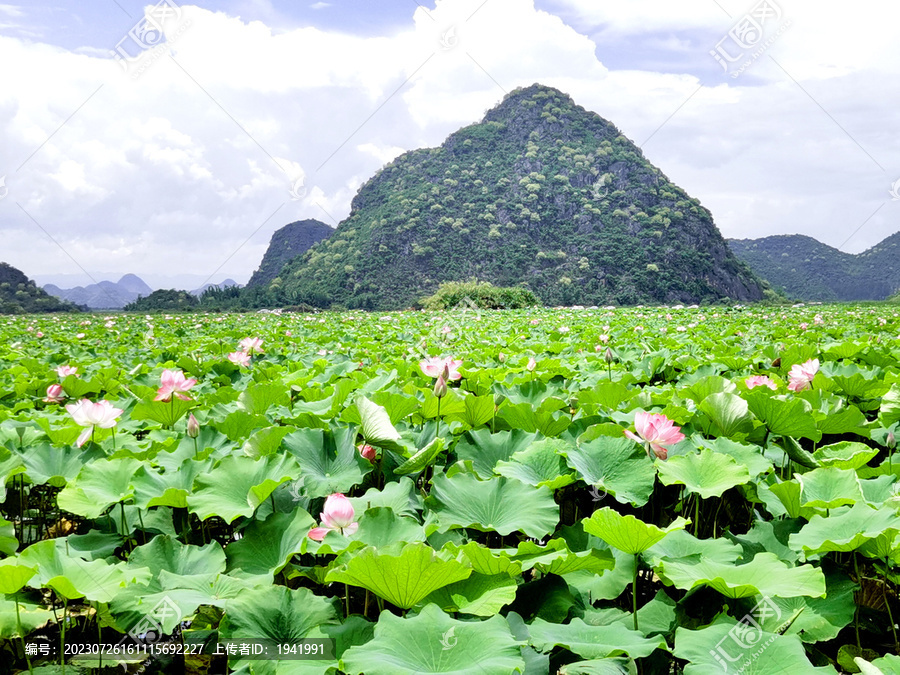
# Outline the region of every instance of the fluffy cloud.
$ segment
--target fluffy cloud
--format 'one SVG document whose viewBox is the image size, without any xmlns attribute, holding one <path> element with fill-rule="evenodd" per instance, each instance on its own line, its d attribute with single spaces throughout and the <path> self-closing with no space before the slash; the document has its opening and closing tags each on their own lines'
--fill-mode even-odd
<svg viewBox="0 0 900 675">
<path fill-rule="evenodd" d="M 528 0 L 438 0 L 434 7 L 410 4 L 409 23 L 388 35 L 362 36 L 307 26 L 289 30 L 196 6 L 184 6 L 181 18 L 167 25 L 168 45 L 158 47 L 127 72 L 97 47 L 72 50 L 19 38 L 0 37 L 0 63 L 20 65 L 5 70 L 0 99 L 0 176 L 5 174 L 9 195 L 0 202 L 5 258 L 34 277 L 80 270 L 35 224 L 29 215 L 94 277 L 125 271 L 149 276 L 170 269 L 207 276 L 228 260 L 219 275 L 245 280 L 258 264 L 274 229 L 301 218 L 343 219 L 359 186 L 386 162 L 406 150 L 439 144 L 454 129 L 477 120 L 512 88 L 539 82 L 564 89 L 579 103 L 609 119 L 644 149 L 648 158 L 712 210 L 724 235 L 743 237 L 800 231 L 837 246 L 886 199 L 891 182 L 900 177 L 897 130 L 900 95 L 887 78 L 897 9 L 884 3 L 857 8 L 858 15 L 836 15 L 804 1 L 790 4 L 791 25 L 764 56 L 737 80 L 724 76 L 708 51 L 734 22 L 711 2 L 690 13 L 670 2 L 597 3 L 593 0 L 547 0 L 536 7 Z M 888 203 L 846 246 L 855 251 L 896 230 L 896 203 Z M 603 65 L 604 49 L 631 44 L 630 64 Z M 1 5 L 0 17 L 27 23 L 28 9 Z M 749 8 L 723 3 L 735 19 Z M 647 64 L 666 56 L 675 60 L 663 69 Z"/>
</svg>

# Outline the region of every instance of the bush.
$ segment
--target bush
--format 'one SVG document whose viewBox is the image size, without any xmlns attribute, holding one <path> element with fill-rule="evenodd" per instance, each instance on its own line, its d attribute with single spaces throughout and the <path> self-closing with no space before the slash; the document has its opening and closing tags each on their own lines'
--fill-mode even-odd
<svg viewBox="0 0 900 675">
<path fill-rule="evenodd" d="M 517 309 L 539 305 L 540 301 L 531 290 L 523 287 L 498 287 L 486 282 L 480 282 L 474 280 L 466 282 L 457 282 L 453 281 L 441 283 L 436 293 L 420 300 L 418 304 L 424 308 L 432 310 L 449 309 L 471 302 L 480 309 Z"/>
</svg>

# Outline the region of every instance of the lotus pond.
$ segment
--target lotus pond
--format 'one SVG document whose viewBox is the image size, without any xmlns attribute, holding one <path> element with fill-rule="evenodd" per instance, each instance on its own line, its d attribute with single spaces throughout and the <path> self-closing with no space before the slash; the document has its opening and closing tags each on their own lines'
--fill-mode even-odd
<svg viewBox="0 0 900 675">
<path fill-rule="evenodd" d="M 526 311 L 54 317 L 2 317 L 0 392 L 0 673 L 334 673 L 396 675 L 407 673 L 587 673 L 900 674 L 898 647 L 900 539 L 900 456 L 894 456 L 900 411 L 900 318 L 891 306 L 543 309 Z M 283 657 L 253 658 L 245 650 L 257 643 L 284 650 Z"/>
</svg>

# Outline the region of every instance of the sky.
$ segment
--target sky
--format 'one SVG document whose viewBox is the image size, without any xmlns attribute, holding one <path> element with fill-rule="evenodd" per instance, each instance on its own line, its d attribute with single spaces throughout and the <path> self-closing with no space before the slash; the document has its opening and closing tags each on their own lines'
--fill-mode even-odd
<svg viewBox="0 0 900 675">
<path fill-rule="evenodd" d="M 130 0 L 29 0 L 20 4 L 0 2 L 0 257 L 39 282 L 71 287 L 135 273 L 154 287 L 193 288 L 230 277 L 244 284 L 258 266 L 272 233 L 289 222 L 312 217 L 335 226 L 345 217 L 358 188 L 401 152 L 438 145 L 454 130 L 479 120 L 511 90 L 537 82 L 563 90 L 577 103 L 613 122 L 663 173 L 710 209 L 723 236 L 744 239 L 797 232 L 855 254 L 900 230 L 900 93 L 895 35 L 900 6 L 895 0 L 831 6 L 810 0 L 385 0 L 239 0 L 147 3 Z"/>
</svg>

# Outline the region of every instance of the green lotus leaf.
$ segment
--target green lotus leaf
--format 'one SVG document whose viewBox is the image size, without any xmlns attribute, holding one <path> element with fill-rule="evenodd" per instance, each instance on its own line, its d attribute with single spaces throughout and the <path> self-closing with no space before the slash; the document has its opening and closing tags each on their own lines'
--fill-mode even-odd
<svg viewBox="0 0 900 675">
<path fill-rule="evenodd" d="M 226 572 L 226 556 L 221 546 L 215 541 L 204 546 L 188 545 L 171 536 L 159 535 L 146 544 L 135 548 L 128 557 L 128 566 L 136 568 L 148 568 L 155 579 L 164 571 L 177 575 L 214 574 Z"/>
<path fill-rule="evenodd" d="M 714 426 L 715 435 L 735 438 L 740 435 L 744 435 L 752 430 L 752 418 L 746 401 L 734 393 L 722 392 L 711 394 L 701 401 L 697 407 L 699 411 L 709 417 Z"/>
<path fill-rule="evenodd" d="M 486 424 L 494 417 L 495 409 L 495 405 L 493 396 L 478 396 L 471 395 L 463 397 L 464 410 L 460 412 L 455 412 L 445 416 L 447 423 L 457 420 L 464 423 L 469 429 L 474 429 Z"/>
<path fill-rule="evenodd" d="M 885 507 L 874 509 L 864 503 L 857 503 L 852 507 L 833 512 L 828 516 L 815 515 L 799 532 L 790 536 L 789 546 L 806 558 L 812 555 L 832 551 L 846 552 L 855 550 L 867 541 L 875 538 L 889 530 L 893 531 L 900 530 L 900 517 L 893 508 Z"/>
<path fill-rule="evenodd" d="M 580 439 L 577 447 L 568 449 L 564 453 L 567 462 L 588 485 L 592 485 L 611 494 L 621 503 L 630 503 L 635 506 L 641 506 L 647 503 L 652 492 L 656 474 L 656 467 L 647 457 L 643 449 L 626 437 L 613 438 L 606 436 L 600 436 L 585 442 L 581 441 L 591 433 L 589 429 Z"/>
<path fill-rule="evenodd" d="M 341 669 L 352 675 L 427 675 L 443 673 L 458 675 L 475 672 L 512 674 L 524 672 L 525 664 L 520 651 L 520 643 L 514 639 L 505 620 L 500 615 L 478 621 L 459 621 L 452 619 L 437 606 L 429 603 L 415 618 L 400 618 L 387 611 L 382 612 L 375 628 L 374 638 L 364 645 L 352 647 L 345 652 L 340 663 Z"/>
<path fill-rule="evenodd" d="M 290 426 L 271 426 L 255 431 L 247 440 L 243 446 L 243 450 L 244 454 L 255 459 L 274 454 L 281 448 L 283 438 L 288 434 L 296 431 L 296 427 Z"/>
<path fill-rule="evenodd" d="M 28 476 L 34 484 L 43 484 L 48 483 L 55 487 L 62 487 L 68 482 L 74 480 L 85 465 L 103 455 L 96 449 L 83 450 L 70 445 L 62 447 L 54 447 L 47 443 L 41 443 L 30 447 L 21 455 Z"/>
<path fill-rule="evenodd" d="M 22 637 L 27 636 L 38 628 L 53 620 L 55 615 L 46 607 L 27 600 L 16 600 L 12 597 L 6 597 L 0 596 L 0 639 L 9 639 L 20 635 L 18 628 L 18 621 L 21 621 Z"/>
<path fill-rule="evenodd" d="M 356 401 L 356 407 L 359 413 L 360 421 L 360 432 L 366 442 L 374 446 L 383 447 L 402 451 L 403 447 L 399 442 L 402 437 L 391 422 L 389 415 L 383 407 L 376 404 L 364 396 L 360 396 Z"/>
<path fill-rule="evenodd" d="M 695 562 L 662 561 L 656 572 L 662 579 L 680 589 L 689 590 L 699 586 L 709 586 L 728 598 L 741 598 L 759 594 L 786 597 L 804 596 L 819 597 L 826 593 L 825 579 L 821 569 L 808 565 L 794 567 L 780 560 L 774 553 L 765 552 L 756 555 L 750 562 L 738 565 L 702 560 Z"/>
<path fill-rule="evenodd" d="M 636 562 L 634 554 L 628 554 L 614 548 L 609 550 L 614 559 L 614 568 L 600 575 L 588 570 L 579 570 L 565 575 L 564 579 L 567 584 L 589 598 L 592 603 L 601 600 L 612 600 L 620 596 L 625 588 L 631 585 Z M 609 547 L 604 541 L 598 541 L 599 545 Z"/>
<path fill-rule="evenodd" d="M 656 634 L 665 635 L 670 633 L 676 621 L 676 603 L 661 589 L 653 599 L 638 609 L 640 632 L 647 637 Z M 633 617 L 631 613 L 614 607 L 605 607 L 598 609 L 587 607 L 584 612 L 583 618 L 586 623 L 593 626 L 602 626 L 614 624 L 620 624 L 629 629 L 633 628 Z"/>
<path fill-rule="evenodd" d="M 586 518 L 581 521 L 585 532 L 601 539 L 617 549 L 629 554 L 635 555 L 645 551 L 656 544 L 671 532 L 682 529 L 691 522 L 680 517 L 664 529 L 643 522 L 632 515 L 623 516 L 609 507 L 605 507 L 594 512 L 590 518 Z"/>
<path fill-rule="evenodd" d="M 721 454 L 728 455 L 740 465 L 746 467 L 751 477 L 755 477 L 768 472 L 773 468 L 773 462 L 763 454 L 762 449 L 758 446 L 739 443 L 727 438 L 706 439 L 698 435 L 693 435 L 691 440 L 699 450 L 707 448 Z"/>
<path fill-rule="evenodd" d="M 441 587 L 466 578 L 472 573 L 472 569 L 453 559 L 446 559 L 425 543 L 409 543 L 400 550 L 397 546 L 380 551 L 372 547 L 361 548 L 347 563 L 328 571 L 325 582 L 341 582 L 365 588 L 402 609 L 409 609 L 423 600 L 428 594 Z"/>
<path fill-rule="evenodd" d="M 444 447 L 444 439 L 439 437 L 434 439 L 423 448 L 415 453 L 408 459 L 393 470 L 395 475 L 403 475 L 420 472 L 433 463 Z"/>
<path fill-rule="evenodd" d="M 85 561 L 81 558 L 67 555 L 63 540 L 45 540 L 30 546 L 20 554 L 18 559 L 21 565 L 37 568 L 37 573 L 29 582 L 30 587 L 49 587 L 70 600 L 84 597 L 91 601 L 110 602 L 122 589 L 128 583 L 143 582 L 149 579 L 149 571 L 130 566 L 126 569 L 125 562 L 111 565 L 104 560 Z"/>
<path fill-rule="evenodd" d="M 516 479 L 526 484 L 534 486 L 545 486 L 552 490 L 561 488 L 574 482 L 576 478 L 567 465 L 560 453 L 573 446 L 559 439 L 543 439 L 534 443 L 526 449 L 513 454 L 508 461 L 500 460 L 495 467 L 495 472 L 504 477 Z"/>
<path fill-rule="evenodd" d="M 586 551 L 576 552 L 570 551 L 564 539 L 552 539 L 542 546 L 530 541 L 521 542 L 512 557 L 514 561 L 521 564 L 524 571 L 535 568 L 544 574 L 552 574 L 563 575 L 579 570 L 588 570 L 596 574 L 602 574 L 606 571 L 614 568 L 615 562 L 612 554 L 608 551 L 592 548 Z"/>
<path fill-rule="evenodd" d="M 255 521 L 243 530 L 241 539 L 228 544 L 225 549 L 229 572 L 235 569 L 241 569 L 245 574 L 258 575 L 274 575 L 281 571 L 295 553 L 300 553 L 301 543 L 305 540 L 310 529 L 316 525 L 315 520 L 303 509 L 297 508 L 289 513 L 272 513 L 263 521 Z"/>
<path fill-rule="evenodd" d="M 631 630 L 620 624 L 614 624 L 602 626 L 590 625 L 577 617 L 565 624 L 555 624 L 536 618 L 528 627 L 530 638 L 529 643 L 541 652 L 550 652 L 555 646 L 560 646 L 583 658 L 602 658 L 610 656 L 628 655 L 632 658 L 640 658 L 648 656 L 657 649 L 667 649 L 665 640 L 661 637 L 648 638 L 638 631 Z"/>
<path fill-rule="evenodd" d="M 658 463 L 657 468 L 660 480 L 664 485 L 683 484 L 688 492 L 697 494 L 703 498 L 722 495 L 728 489 L 749 482 L 750 476 L 747 469 L 728 456 L 705 449 L 695 453 L 689 453 L 670 457 L 667 461 Z"/>
<path fill-rule="evenodd" d="M 362 513 L 370 508 L 379 507 L 386 507 L 392 510 L 399 516 L 416 517 L 423 507 L 423 499 L 416 489 L 412 480 L 407 477 L 402 477 L 398 481 L 389 483 L 381 490 L 372 487 L 359 497 L 348 497 L 357 513 Z"/>
<path fill-rule="evenodd" d="M 749 623 L 735 623 L 731 620 L 717 623 L 698 630 L 692 630 L 682 627 L 676 628 L 674 655 L 689 662 L 683 669 L 684 675 L 708 675 L 712 673 L 724 673 L 737 672 L 742 668 L 741 675 L 793 675 L 801 673 L 805 675 L 838 675 L 832 666 L 814 667 L 808 660 L 802 642 L 794 635 L 782 636 L 761 631 Z"/>
<path fill-rule="evenodd" d="M 446 611 L 488 617 L 499 613 L 502 608 L 516 600 L 517 582 L 507 574 L 489 575 L 474 573 L 468 578 L 440 588 L 431 593 L 423 600 L 422 604 L 434 603 Z"/>
<path fill-rule="evenodd" d="M 19 560 L 15 558 L 0 559 L 0 594 L 10 594 L 17 593 L 37 572 L 36 567 L 32 567 L 20 564 Z"/>
<path fill-rule="evenodd" d="M 137 506 L 144 509 L 156 506 L 168 506 L 174 508 L 187 508 L 187 497 L 192 491 L 194 480 L 204 469 L 203 463 L 187 461 L 176 470 L 161 472 L 155 470 L 145 465 L 140 467 L 135 473 L 132 480 L 132 485 L 134 489 L 134 501 Z"/>
<path fill-rule="evenodd" d="M 709 539 L 699 539 L 683 530 L 675 530 L 660 541 L 643 552 L 643 558 L 651 567 L 655 567 L 663 561 L 694 562 L 701 560 L 709 560 L 724 564 L 734 563 L 741 555 L 742 551 L 741 547 L 731 543 L 723 538 Z"/>
<path fill-rule="evenodd" d="M 138 402 L 130 413 L 130 418 L 135 421 L 151 420 L 159 423 L 168 428 L 173 428 L 180 418 L 197 406 L 197 402 L 193 400 L 184 401 L 173 395 L 169 402 L 151 400 Z"/>
<path fill-rule="evenodd" d="M 841 469 L 834 467 L 816 469 L 804 474 L 798 474 L 796 478 L 801 487 L 800 494 L 800 507 L 833 509 L 845 505 L 851 505 L 865 500 L 855 471 Z"/>
<path fill-rule="evenodd" d="M 464 432 L 454 450 L 461 461 L 471 460 L 476 474 L 484 480 L 494 476 L 494 469 L 499 460 L 508 461 L 512 455 L 530 446 L 537 437 L 535 433 L 527 433 L 518 428 L 511 431 L 501 431 L 492 435 L 488 429 Z"/>
<path fill-rule="evenodd" d="M 376 507 L 358 516 L 359 528 L 354 534 L 348 536 L 334 531 L 328 532 L 324 540 L 320 543 L 304 538 L 304 545 L 301 552 L 320 554 L 339 553 L 350 548 L 360 548 L 367 546 L 382 548 L 398 542 L 418 542 L 427 539 L 422 527 L 415 519 L 396 515 L 390 508 Z"/>
<path fill-rule="evenodd" d="M 137 469 L 142 466 L 139 460 L 129 459 L 101 459 L 93 461 L 82 470 L 75 479 L 69 482 L 57 496 L 59 508 L 87 518 L 97 518 L 113 505 L 131 498 L 133 494 L 131 482 Z"/>
<path fill-rule="evenodd" d="M 238 404 L 239 408 L 255 415 L 263 415 L 273 406 L 280 405 L 287 406 L 289 402 L 289 396 L 288 389 L 279 383 L 261 383 L 248 386 L 238 397 Z"/>
<path fill-rule="evenodd" d="M 327 496 L 331 494 L 349 492 L 352 487 L 362 482 L 366 474 L 372 471 L 372 464 L 360 455 L 355 446 L 355 432 L 351 429 L 336 428 L 328 431 L 320 429 L 300 429 L 286 436 L 283 440 L 283 445 L 296 459 L 300 467 L 304 494 L 311 498 Z"/>
<path fill-rule="evenodd" d="M 198 475 L 195 481 L 193 494 L 187 496 L 188 508 L 202 520 L 218 515 L 229 524 L 241 516 L 250 517 L 262 501 L 268 498 L 278 485 L 296 478 L 301 473 L 297 463 L 290 455 L 268 456 L 258 460 L 240 456 L 225 457 L 212 471 Z"/>
<path fill-rule="evenodd" d="M 437 521 L 431 527 L 440 532 L 459 527 L 488 531 L 495 531 L 504 536 L 519 530 L 531 538 L 541 538 L 553 531 L 559 521 L 559 507 L 554 501 L 552 491 L 545 487 L 532 487 L 515 480 L 498 478 L 482 481 L 471 475 L 458 474 L 451 478 L 439 474 L 434 477 L 432 491 L 425 503 L 431 514 Z"/>
<path fill-rule="evenodd" d="M 821 439 L 822 432 L 817 429 L 815 421 L 811 415 L 812 409 L 807 401 L 797 398 L 781 398 L 763 393 L 751 391 L 746 397 L 751 412 L 765 423 L 771 433 L 783 436 L 808 438 L 817 442 Z"/>
<path fill-rule="evenodd" d="M 558 675 L 637 675 L 638 672 L 633 661 L 625 657 L 620 657 L 616 658 L 593 659 L 578 661 L 561 666 L 558 671 Z"/>
<path fill-rule="evenodd" d="M 864 466 L 874 457 L 878 454 L 878 448 L 874 448 L 858 442 L 844 441 L 820 447 L 812 454 L 822 466 L 856 470 Z"/>
<path fill-rule="evenodd" d="M 476 542 L 471 541 L 462 546 L 451 543 L 446 544 L 442 550 L 447 551 L 455 556 L 462 555 L 466 561 L 471 564 L 474 572 L 488 576 L 504 574 L 511 577 L 518 577 L 522 571 L 522 563 L 511 559 L 511 554 L 507 551 L 499 551 L 490 549 Z"/>
<path fill-rule="evenodd" d="M 786 635 L 796 635 L 805 643 L 827 641 L 836 638 L 842 629 L 852 622 L 856 606 L 854 602 L 854 593 L 858 588 L 856 584 L 846 576 L 826 576 L 826 596 L 822 598 L 771 596 L 765 600 L 775 611 L 765 613 L 764 619 L 759 622 L 764 630 L 771 632 L 782 632 Z M 794 619 L 786 630 L 782 629 L 784 621 Z M 754 604 L 765 601 L 762 596 L 756 596 Z"/>
<path fill-rule="evenodd" d="M 19 542 L 16 538 L 15 525 L 11 522 L 0 516 L 0 553 L 9 556 L 14 555 L 18 549 Z"/>
</svg>

